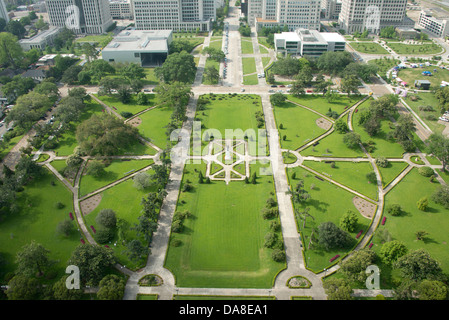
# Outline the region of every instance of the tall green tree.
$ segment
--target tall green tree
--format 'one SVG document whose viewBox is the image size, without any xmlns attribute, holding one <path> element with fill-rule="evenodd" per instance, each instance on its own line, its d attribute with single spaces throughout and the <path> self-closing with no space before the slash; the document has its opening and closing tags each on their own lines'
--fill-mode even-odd
<svg viewBox="0 0 449 320">
<path fill-rule="evenodd" d="M 186 52 L 182 51 L 183 52 L 170 54 L 162 65 L 163 66 L 155 68 L 155 73 L 157 77 L 165 82 L 176 82 L 191 83 L 195 80 L 196 72 L 197 68 L 193 56 Z"/>
<path fill-rule="evenodd" d="M 23 51 L 18 41 L 18 37 L 8 32 L 0 32 L 0 63 L 10 65 L 14 69 L 16 69 L 19 63 L 23 58 Z"/>
<path fill-rule="evenodd" d="M 50 264 L 49 254 L 49 250 L 43 247 L 41 244 L 37 243 L 33 240 L 30 244 L 23 246 L 21 251 L 18 252 L 16 256 L 17 273 L 27 276 L 33 276 L 37 273 L 38 275 L 42 275 L 45 270 Z"/>
<path fill-rule="evenodd" d="M 434 133 L 427 139 L 426 143 L 428 144 L 429 152 L 433 154 L 441 160 L 442 164 L 442 169 L 443 171 L 447 170 L 446 167 L 449 162 L 449 138 L 446 137 L 441 134 L 435 133 Z"/>
</svg>

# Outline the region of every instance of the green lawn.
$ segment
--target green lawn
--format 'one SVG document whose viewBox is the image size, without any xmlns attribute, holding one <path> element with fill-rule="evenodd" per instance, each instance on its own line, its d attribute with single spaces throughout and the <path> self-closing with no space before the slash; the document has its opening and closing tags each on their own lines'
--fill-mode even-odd
<svg viewBox="0 0 449 320">
<path fill-rule="evenodd" d="M 404 170 L 409 166 L 406 162 L 394 162 L 390 161 L 387 167 L 385 168 L 378 166 L 382 179 L 382 184 L 384 188 L 389 184 Z"/>
<path fill-rule="evenodd" d="M 382 76 L 386 76 L 387 71 L 400 63 L 400 61 L 396 59 L 383 57 L 383 58 L 376 59 L 368 61 L 368 64 L 373 64 L 377 66 L 378 68 L 378 74 Z"/>
<path fill-rule="evenodd" d="M 443 48 L 437 44 L 434 43 L 418 44 L 417 45 L 394 42 L 388 42 L 387 45 L 394 51 L 398 54 L 418 55 L 433 54 L 440 54 L 444 52 Z"/>
<path fill-rule="evenodd" d="M 0 151 L 0 159 L 3 159 L 13 148 L 23 137 L 25 135 L 18 135 L 7 142 L 4 149 Z"/>
<path fill-rule="evenodd" d="M 380 45 L 376 43 L 370 42 L 348 42 L 351 47 L 355 50 L 362 53 L 371 54 L 389 54 L 389 52 Z"/>
<path fill-rule="evenodd" d="M 159 147 L 163 149 L 167 146 L 167 141 L 166 130 L 165 126 L 169 124 L 173 110 L 167 107 L 157 107 L 142 114 L 138 116 L 143 122 L 137 127 L 141 135 L 146 138 L 151 140 L 155 144 Z"/>
<path fill-rule="evenodd" d="M 266 149 L 266 137 L 258 139 L 258 130 L 265 127 L 258 128 L 255 113 L 262 112 L 262 106 L 260 97 L 256 95 L 246 94 L 230 95 L 232 94 L 215 94 L 212 96 L 208 94 L 200 97 L 203 99 L 208 99 L 205 110 L 201 111 L 197 110 L 196 119 L 203 125 L 202 133 L 203 139 L 205 134 L 204 131 L 210 128 L 209 132 L 214 134 L 214 139 L 220 139 L 216 130 L 220 132 L 222 138 L 233 139 L 235 138 L 240 139 L 244 138 L 244 132 L 248 133 L 248 142 L 251 142 L 251 137 L 254 137 L 254 143 L 249 143 L 249 153 L 252 155 L 265 155 Z M 227 135 L 226 130 L 231 130 Z"/>
<path fill-rule="evenodd" d="M 251 57 L 249 58 L 242 58 L 243 75 L 245 75 L 255 73 L 257 72 L 255 61 L 255 58 Z"/>
<path fill-rule="evenodd" d="M 105 173 L 100 177 L 93 177 L 92 175 L 86 174 L 87 167 L 80 181 L 80 186 L 79 193 L 81 197 L 100 188 L 107 185 L 132 173 L 155 162 L 152 160 L 112 160 L 109 165 L 105 169 Z"/>
<path fill-rule="evenodd" d="M 281 105 L 274 107 L 274 113 L 276 121 L 276 125 L 279 130 L 280 142 L 283 149 L 295 150 L 314 138 L 324 133 L 326 131 L 318 127 L 315 121 L 322 117 L 306 109 L 289 102 L 286 102 Z M 279 129 L 281 124 L 282 124 L 283 129 Z M 286 140 L 282 139 L 285 134 Z"/>
<path fill-rule="evenodd" d="M 197 174 L 194 169 L 205 171 L 205 163 L 196 165 L 187 165 L 183 180 L 183 184 L 188 178 L 195 189 L 190 192 L 181 192 L 178 200 L 177 211 L 189 210 L 194 216 L 185 220 L 184 225 L 185 230 L 181 233 L 171 233 L 171 240 L 176 239 L 181 240 L 181 245 L 176 247 L 170 244 L 166 258 L 165 265 L 176 277 L 176 285 L 183 287 L 269 288 L 271 288 L 276 274 L 285 267 L 285 263 L 278 263 L 271 260 L 271 249 L 263 248 L 264 236 L 269 230 L 269 221 L 261 218 L 261 210 L 269 197 L 273 197 L 274 187 L 272 176 L 260 175 L 259 168 L 263 165 L 255 164 L 250 167 L 258 174 L 257 184 L 246 184 L 241 181 L 232 181 L 228 186 L 223 182 L 213 182 L 209 184 L 197 184 Z"/>
<path fill-rule="evenodd" d="M 262 45 L 261 45 L 259 45 L 259 50 L 261 54 L 266 54 L 270 52 L 266 49 L 266 47 Z"/>
<path fill-rule="evenodd" d="M 70 236 L 66 238 L 57 234 L 56 229 L 58 223 L 66 219 L 70 219 L 69 212 L 73 212 L 73 201 L 71 192 L 55 177 L 51 174 L 49 170 L 45 169 L 45 175 L 37 180 L 33 180 L 26 186 L 24 191 L 17 194 L 17 199 L 15 203 L 19 209 L 15 214 L 2 215 L 2 220 L 0 224 L 0 235 L 1 251 L 6 259 L 7 264 L 2 265 L 2 271 L 7 272 L 13 272 L 16 266 L 15 261 L 16 253 L 21 250 L 23 246 L 28 244 L 33 240 L 41 244 L 50 251 L 49 258 L 56 263 L 50 268 L 56 272 L 55 276 L 50 280 L 44 278 L 43 281 L 48 283 L 54 280 L 59 280 L 65 271 L 66 263 L 75 247 L 80 244 L 80 239 L 81 235 L 77 230 L 77 224 L 73 221 L 74 230 Z M 65 207 L 59 210 L 55 207 L 56 202 L 61 202 Z M 55 185 L 50 184 L 53 181 Z"/>
<path fill-rule="evenodd" d="M 222 50 L 222 37 L 221 37 L 217 40 L 211 39 L 209 46 L 209 47 L 214 48 L 221 50 Z"/>
<path fill-rule="evenodd" d="M 157 85 L 159 84 L 159 80 L 156 76 L 154 70 L 155 72 L 155 68 L 144 68 L 145 74 L 146 75 L 144 79 L 142 79 L 142 81 L 144 84 L 145 85 Z"/>
<path fill-rule="evenodd" d="M 126 222 L 127 226 L 125 233 L 125 240 L 128 241 L 139 238 L 131 227 L 138 223 L 138 218 L 141 214 L 142 207 L 141 202 L 142 198 L 145 197 L 148 192 L 153 190 L 139 190 L 134 187 L 132 179 L 129 179 L 113 187 L 106 190 L 101 193 L 102 198 L 100 204 L 91 212 L 84 216 L 85 224 L 91 232 L 90 226 L 93 225 L 97 231 L 101 227 L 97 225 L 95 219 L 99 212 L 103 209 L 113 209 L 116 214 L 116 217 L 122 219 Z M 139 268 L 144 266 L 146 262 L 146 258 L 143 258 L 137 263 L 130 260 L 125 253 L 126 246 L 119 241 L 116 234 L 116 237 L 107 245 L 113 249 L 120 263 L 131 269 Z M 150 174 L 154 173 L 151 169 L 147 171 Z"/>
<path fill-rule="evenodd" d="M 370 163 L 365 161 L 361 162 L 335 162 L 335 166 L 333 169 L 330 163 L 315 161 L 304 161 L 303 164 L 308 167 L 330 178 L 335 181 L 340 183 L 356 191 L 357 191 L 373 200 L 377 200 L 377 185 L 370 183 L 366 177 L 368 173 L 374 172 Z"/>
<path fill-rule="evenodd" d="M 264 68 L 267 67 L 271 60 L 271 58 L 269 57 L 262 57 L 262 63 Z"/>
<path fill-rule="evenodd" d="M 387 218 L 385 225 L 378 227 L 387 229 L 393 238 L 401 241 L 406 245 L 409 250 L 424 249 L 429 252 L 432 257 L 440 262 L 442 269 L 446 274 L 449 270 L 449 250 L 447 250 L 447 243 L 449 243 L 449 235 L 447 231 L 449 223 L 449 217 L 445 208 L 440 205 L 436 204 L 430 199 L 435 189 L 439 187 L 439 183 L 431 183 L 428 178 L 419 174 L 417 169 L 413 169 L 405 178 L 386 195 L 385 202 L 385 208 L 393 204 L 398 204 L 402 207 L 403 214 L 399 216 L 394 216 L 384 213 Z M 420 211 L 417 207 L 416 202 L 423 197 L 428 197 L 429 201 L 429 207 L 426 212 Z M 415 235 L 415 231 L 426 230 L 429 234 L 424 241 L 417 241 Z"/>
<path fill-rule="evenodd" d="M 246 85 L 257 85 L 258 83 L 258 78 L 256 74 L 251 74 L 253 75 L 249 75 L 243 76 L 243 84 Z"/>
<path fill-rule="evenodd" d="M 265 47 L 274 49 L 274 47 L 272 45 L 268 44 L 267 39 L 267 37 L 258 37 L 258 40 L 259 44 L 264 45 Z"/>
<path fill-rule="evenodd" d="M 350 251 L 356 243 L 355 235 L 362 229 L 364 235 L 372 221 L 358 214 L 358 224 L 356 230 L 349 235 L 354 239 L 349 247 L 327 251 L 322 248 L 314 241 L 315 244 L 309 249 L 309 242 L 313 227 L 316 228 L 323 222 L 332 222 L 338 226 L 341 216 L 348 211 L 358 212 L 352 202 L 353 194 L 326 181 L 322 181 L 318 179 L 311 173 L 305 169 L 300 167 L 294 168 L 288 168 L 287 171 L 290 186 L 294 188 L 298 182 L 298 179 L 303 179 L 305 188 L 309 193 L 311 197 L 305 204 L 300 204 L 294 203 L 294 208 L 301 212 L 306 207 L 310 208 L 309 212 L 315 219 L 309 218 L 306 221 L 306 228 L 303 227 L 304 221 L 296 219 L 298 230 L 300 231 L 304 250 L 304 255 L 306 266 L 316 272 L 321 271 L 332 263 L 328 261 L 338 254 L 342 257 Z M 294 171 L 296 175 L 296 180 L 291 179 Z"/>
<path fill-rule="evenodd" d="M 75 42 L 83 44 L 81 43 L 84 42 L 90 42 L 90 43 L 94 42 L 98 44 L 98 46 L 102 47 L 102 48 L 106 46 L 113 38 L 113 33 L 111 32 L 107 33 L 109 34 L 94 35 L 90 35 L 80 38 L 76 39 Z"/>
<path fill-rule="evenodd" d="M 117 94 L 100 96 L 96 93 L 95 96 L 110 107 L 114 109 L 119 113 L 124 112 L 129 112 L 135 114 L 148 108 L 155 105 L 155 94 L 146 94 L 148 98 L 148 103 L 145 105 L 139 105 L 137 102 L 137 94 L 132 94 L 130 102 L 125 104 L 120 101 Z"/>
<path fill-rule="evenodd" d="M 335 101 L 329 102 L 326 98 L 321 95 L 301 95 L 300 97 L 296 97 L 292 95 L 288 95 L 287 98 L 293 102 L 300 104 L 313 109 L 318 112 L 325 116 L 327 112 L 331 109 L 339 114 L 345 111 L 345 107 L 353 105 L 364 97 L 358 96 L 352 96 L 348 97 L 347 95 L 338 95 Z"/>
<path fill-rule="evenodd" d="M 250 40 L 241 39 L 241 53 L 244 54 L 252 54 L 254 53 L 252 41 Z"/>
<path fill-rule="evenodd" d="M 431 82 L 430 90 L 433 90 L 439 88 L 442 80 L 448 81 L 449 77 L 449 70 L 443 69 L 438 68 L 440 67 L 432 66 L 420 68 L 412 68 L 402 69 L 398 72 L 398 76 L 404 81 L 408 83 L 408 87 L 415 88 L 414 83 L 415 80 L 427 80 Z M 422 75 L 422 71 L 430 71 L 432 74 L 432 76 L 426 76 Z M 435 73 L 434 69 L 438 70 Z"/>
</svg>

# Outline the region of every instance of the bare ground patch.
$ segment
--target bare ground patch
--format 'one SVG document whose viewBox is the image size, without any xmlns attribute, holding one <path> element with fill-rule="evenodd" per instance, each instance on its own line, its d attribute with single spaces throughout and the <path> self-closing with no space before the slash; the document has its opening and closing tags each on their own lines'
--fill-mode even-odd
<svg viewBox="0 0 449 320">
<path fill-rule="evenodd" d="M 322 117 L 316 120 L 316 124 L 318 127 L 327 131 L 328 130 L 332 127 L 332 122 Z"/>
<path fill-rule="evenodd" d="M 353 203 L 362 216 L 369 219 L 373 218 L 374 215 L 376 211 L 376 205 L 366 200 L 356 196 L 356 197 L 353 198 Z"/>
<path fill-rule="evenodd" d="M 136 117 L 127 122 L 129 124 L 134 127 L 135 127 L 139 126 L 142 122 L 142 119 L 140 117 Z"/>
<path fill-rule="evenodd" d="M 86 215 L 93 211 L 100 203 L 102 199 L 102 197 L 101 193 L 99 193 L 95 195 L 84 200 L 80 202 L 80 208 L 83 215 Z"/>
</svg>

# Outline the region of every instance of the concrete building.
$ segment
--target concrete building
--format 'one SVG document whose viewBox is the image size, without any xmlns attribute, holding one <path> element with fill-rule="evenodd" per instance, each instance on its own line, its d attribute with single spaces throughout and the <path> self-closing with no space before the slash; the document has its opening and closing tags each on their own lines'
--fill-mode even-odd
<svg viewBox="0 0 449 320">
<path fill-rule="evenodd" d="M 340 12 L 341 12 L 342 2 L 341 0 L 321 0 L 321 15 L 323 19 L 328 20 L 338 20 Z"/>
<path fill-rule="evenodd" d="M 0 18 L 2 18 L 8 23 L 10 19 L 9 18 L 8 12 L 6 8 L 6 6 L 4 0 L 0 0 Z"/>
<path fill-rule="evenodd" d="M 346 42 L 344 38 L 337 33 L 321 32 L 314 30 L 299 29 L 293 32 L 283 32 L 278 34 L 274 34 L 274 43 L 276 52 L 279 53 L 304 56 L 305 55 L 315 57 L 319 56 L 328 51 L 344 51 Z"/>
<path fill-rule="evenodd" d="M 109 0 L 109 2 L 110 12 L 113 19 L 133 19 L 133 15 L 132 4 L 131 0 Z"/>
<path fill-rule="evenodd" d="M 383 28 L 388 26 L 401 27 L 414 27 L 415 22 L 406 16 L 406 10 L 407 0 L 342 0 L 341 12 L 339 16 L 339 23 L 341 28 L 347 33 L 351 34 L 355 32 L 363 32 L 365 29 L 377 34 Z"/>
<path fill-rule="evenodd" d="M 416 30 L 412 28 L 398 27 L 396 29 L 397 35 L 398 33 L 399 38 L 406 39 L 416 39 L 418 36 L 419 38 L 419 32 Z"/>
<path fill-rule="evenodd" d="M 321 0 L 248 0 L 248 22 L 250 26 L 255 26 L 258 31 L 263 27 L 269 27 L 277 25 L 282 26 L 287 25 L 288 29 L 291 31 L 301 28 L 315 30 L 319 30 L 320 26 L 320 22 Z"/>
<path fill-rule="evenodd" d="M 172 41 L 172 30 L 122 30 L 102 51 L 102 59 L 103 59 L 109 62 L 134 63 L 146 67 L 160 66 L 165 60 L 169 52 L 169 46 Z"/>
<path fill-rule="evenodd" d="M 198 30 L 201 32 L 207 32 L 211 30 L 211 21 L 216 19 L 216 9 L 224 6 L 224 0 L 133 0 L 132 3 L 136 30 L 172 30 L 176 31 L 181 30 Z"/>
<path fill-rule="evenodd" d="M 62 31 L 61 27 L 52 26 L 47 30 L 43 31 L 28 39 L 22 39 L 18 41 L 23 50 L 26 51 L 36 48 L 44 51 L 46 47 L 53 45 L 53 42 L 57 35 Z"/>
<path fill-rule="evenodd" d="M 110 12 L 108 0 L 46 0 L 47 11 L 51 25 L 55 26 L 71 28 L 76 34 L 101 34 L 106 32 L 109 27 L 113 24 L 112 18 Z"/>
<path fill-rule="evenodd" d="M 418 25 L 423 28 L 430 33 L 439 37 L 444 37 L 449 35 L 449 25 L 448 23 L 449 17 L 445 16 L 440 16 L 434 15 L 429 11 L 421 11 L 419 16 Z"/>
</svg>

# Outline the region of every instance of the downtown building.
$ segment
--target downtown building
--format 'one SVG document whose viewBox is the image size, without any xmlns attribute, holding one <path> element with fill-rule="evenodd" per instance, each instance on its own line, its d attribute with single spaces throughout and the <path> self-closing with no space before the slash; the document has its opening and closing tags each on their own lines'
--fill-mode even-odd
<svg viewBox="0 0 449 320">
<path fill-rule="evenodd" d="M 250 26 L 255 26 L 256 30 L 260 30 L 262 27 L 287 26 L 290 32 L 299 28 L 303 29 L 319 30 L 320 26 L 320 22 L 321 0 L 248 0 L 248 22 Z"/>
<path fill-rule="evenodd" d="M 341 0 L 321 0 L 321 11 L 322 17 L 326 20 L 338 20 L 340 12 L 341 12 L 342 2 Z"/>
<path fill-rule="evenodd" d="M 110 12 L 113 19 L 133 19 L 133 13 L 131 0 L 109 0 L 109 2 Z"/>
<path fill-rule="evenodd" d="M 106 33 L 108 29 L 113 23 L 110 11 L 108 0 L 46 0 L 46 5 L 50 23 L 52 26 L 67 27 L 77 34 L 99 34 Z"/>
<path fill-rule="evenodd" d="M 339 20 L 340 28 L 349 34 L 356 32 L 362 32 L 366 29 L 372 33 L 379 33 L 382 28 L 390 26 L 397 27 L 414 27 L 415 22 L 406 16 L 406 12 L 407 0 L 342 0 L 341 11 L 339 15 Z"/>
<path fill-rule="evenodd" d="M 442 16 L 434 15 L 429 11 L 421 11 L 419 16 L 418 25 L 433 35 L 442 38 L 449 35 L 449 16 Z"/>
<path fill-rule="evenodd" d="M 184 30 L 193 31 L 206 32 L 211 31 L 212 21 L 216 19 L 216 10 L 224 5 L 224 0 L 132 0 L 132 5 L 136 30 L 168 30 L 179 31 Z"/>
</svg>

